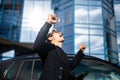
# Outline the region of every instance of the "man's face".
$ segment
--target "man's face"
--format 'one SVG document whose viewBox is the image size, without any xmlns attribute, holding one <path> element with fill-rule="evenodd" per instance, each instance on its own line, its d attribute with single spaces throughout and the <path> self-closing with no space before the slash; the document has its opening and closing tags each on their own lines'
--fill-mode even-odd
<svg viewBox="0 0 120 80">
<path fill-rule="evenodd" d="M 53 31 L 51 36 L 49 40 L 51 41 L 58 42 L 64 42 L 64 38 L 62 32 L 57 31 Z"/>
</svg>

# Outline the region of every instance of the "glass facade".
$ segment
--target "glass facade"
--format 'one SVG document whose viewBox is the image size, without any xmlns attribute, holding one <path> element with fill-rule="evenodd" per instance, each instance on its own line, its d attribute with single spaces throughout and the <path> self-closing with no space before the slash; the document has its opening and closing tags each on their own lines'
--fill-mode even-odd
<svg viewBox="0 0 120 80">
<path fill-rule="evenodd" d="M 44 23 L 47 20 L 48 14 L 53 12 L 51 8 L 51 0 L 0 0 L 0 37 L 6 38 L 10 40 L 23 42 L 34 42 L 34 40 L 37 34 L 40 29 L 40 28 Z"/>
<path fill-rule="evenodd" d="M 120 0 L 114 0 L 114 5 L 115 17 L 116 26 L 117 34 L 117 42 L 118 48 L 119 58 L 119 62 L 120 60 L 120 13 L 119 15 L 120 11 L 119 9 L 120 7 Z"/>
<path fill-rule="evenodd" d="M 14 41 L 19 42 L 20 38 L 21 27 L 22 21 L 22 14 L 24 1 L 22 0 L 0 0 L 0 38 L 3 38 Z M 11 51 L 7 51 L 1 54 L 0 55 L 0 60 L 4 60 L 14 57 L 14 55 L 15 51 L 13 50 L 9 50 Z M 0 47 L 4 47 L 2 46 L 0 46 Z"/>
<path fill-rule="evenodd" d="M 68 53 L 72 53 L 72 54 L 76 53 L 79 49 L 80 44 L 83 43 L 87 45 L 87 50 L 86 48 L 85 54 L 88 55 L 95 56 L 105 60 L 109 61 L 113 63 L 118 63 L 118 58 L 117 45 L 116 28 L 115 29 L 114 13 L 113 0 L 63 0 L 53 0 L 52 3 L 53 4 L 52 7 L 53 8 L 55 13 L 61 20 L 62 21 L 54 26 L 59 30 L 63 32 L 65 39 L 65 41 L 63 47 L 64 51 L 65 51 Z"/>
<path fill-rule="evenodd" d="M 22 16 L 23 4 L 23 0 L 0 0 L 0 37 L 15 41 L 19 41 L 20 37 L 21 26 Z"/>
<path fill-rule="evenodd" d="M 115 21 L 114 17 L 115 19 L 114 14 L 113 0 L 105 1 L 103 0 L 103 9 L 104 17 L 103 15 L 104 19 L 104 37 L 105 35 L 104 39 L 105 43 L 105 47 L 106 51 L 104 52 L 108 55 L 106 55 L 107 59 L 111 62 L 116 63 L 117 60 L 118 62 L 118 58 L 117 43 L 116 29 L 115 26 Z"/>
<path fill-rule="evenodd" d="M 68 53 L 69 54 L 73 52 L 74 52 L 74 26 L 73 28 L 74 24 L 74 14 L 73 16 L 74 12 L 74 1 L 72 0 L 67 1 L 69 0 L 62 0 L 57 2 L 57 0 L 55 1 L 53 0 L 53 4 L 52 7 L 54 7 L 54 13 L 60 18 L 60 22 L 55 25 L 54 27 L 59 30 L 64 34 L 65 41 L 63 45 L 63 47 L 64 51 Z M 59 3 L 59 4 L 56 3 L 60 2 Z"/>
<path fill-rule="evenodd" d="M 24 4 L 23 17 L 22 24 L 21 35 L 20 42 L 34 42 L 35 39 L 38 33 L 38 32 L 43 25 L 46 20 L 47 20 L 48 14 L 49 14 L 53 12 L 51 8 L 51 0 L 24 0 Z"/>
<path fill-rule="evenodd" d="M 53 10 L 51 8 L 51 0 L 0 0 L 0 37 L 15 41 L 20 42 L 34 42 L 35 38 L 36 37 L 38 32 L 46 20 L 47 20 L 48 14 L 53 12 Z M 9 59 L 10 58 L 14 57 L 14 55 L 15 51 L 13 50 L 9 51 L 7 51 L 3 53 L 1 53 L 0 58 L 2 58 L 1 60 Z"/>
</svg>

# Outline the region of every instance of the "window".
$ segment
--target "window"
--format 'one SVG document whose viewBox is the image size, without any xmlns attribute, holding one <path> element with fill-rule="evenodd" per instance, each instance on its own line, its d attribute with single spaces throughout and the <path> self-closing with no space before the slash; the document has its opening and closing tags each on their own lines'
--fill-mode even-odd
<svg viewBox="0 0 120 80">
<path fill-rule="evenodd" d="M 33 75 L 31 75 L 32 67 L 32 61 L 25 61 L 21 69 L 18 77 L 17 80 L 31 80 L 31 76 Z"/>
<path fill-rule="evenodd" d="M 38 32 L 45 22 L 46 21 L 49 14 L 50 13 L 54 12 L 51 10 L 51 0 L 24 0 L 24 3 L 23 16 L 22 24 L 21 37 L 20 41 L 23 42 L 34 42 L 35 38 L 36 37 Z M 25 36 L 24 32 L 25 34 L 27 30 L 27 34 Z M 24 29 L 27 27 L 29 29 Z"/>
<path fill-rule="evenodd" d="M 104 49 L 103 36 L 90 36 L 90 50 L 91 54 L 94 53 L 99 53 L 97 54 L 101 53 L 104 53 Z"/>
<path fill-rule="evenodd" d="M 90 0 L 88 1 L 89 5 L 101 5 L 102 1 L 100 0 Z"/>
<path fill-rule="evenodd" d="M 64 27 L 64 34 L 63 32 L 64 36 L 69 36 L 73 34 L 73 28 L 70 24 L 69 26 Z"/>
<path fill-rule="evenodd" d="M 64 16 L 65 20 L 64 18 L 65 22 L 65 25 L 70 24 L 73 22 L 73 7 L 69 7 L 65 9 L 65 13 L 63 13 L 67 15 Z"/>
<path fill-rule="evenodd" d="M 103 30 L 99 29 L 90 29 L 90 34 L 92 34 L 103 35 Z"/>
<path fill-rule="evenodd" d="M 75 24 L 75 27 L 80 28 L 88 28 L 88 24 Z"/>
<path fill-rule="evenodd" d="M 3 53 L 2 54 L 1 57 L 2 55 L 2 60 L 6 60 L 14 57 L 15 53 L 15 51 L 13 50 L 8 51 Z"/>
<path fill-rule="evenodd" d="M 42 68 L 42 63 L 39 61 L 35 61 L 34 66 L 33 75 L 32 79 L 35 80 L 39 80 L 41 74 Z"/>
<path fill-rule="evenodd" d="M 80 6 L 76 5 L 75 8 L 75 23 L 88 23 L 88 6 Z"/>
<path fill-rule="evenodd" d="M 5 80 L 39 80 L 41 74 L 42 68 L 42 62 L 41 64 L 40 60 L 31 60 L 29 61 L 30 60 L 26 61 L 14 62 L 13 65 L 12 65 L 7 69 L 8 71 L 6 77 L 5 75 Z"/>
<path fill-rule="evenodd" d="M 98 60 L 86 60 L 82 62 L 81 62 L 75 70 L 74 74 L 77 78 L 77 80 L 119 80 L 120 79 L 120 75 L 118 71 L 116 71 L 118 70 L 113 67 L 105 63 L 97 61 Z"/>
<path fill-rule="evenodd" d="M 16 62 L 12 67 L 12 69 L 11 67 L 7 74 L 5 78 L 5 80 L 14 80 L 16 78 L 18 71 L 20 67 L 21 62 Z"/>
<path fill-rule="evenodd" d="M 70 42 L 72 42 L 73 38 L 72 35 L 67 36 L 63 37 L 65 38 L 65 41 Z"/>
<path fill-rule="evenodd" d="M 88 34 L 88 29 L 86 28 L 75 28 L 75 34 Z"/>
<path fill-rule="evenodd" d="M 89 43 L 88 36 L 86 35 L 75 35 L 75 44 L 74 42 L 75 46 L 74 44 L 75 48 L 75 54 L 80 48 L 80 44 L 85 44 L 87 48 L 86 47 L 85 53 L 88 54 L 89 52 Z"/>
<path fill-rule="evenodd" d="M 97 29 L 102 29 L 104 27 L 101 25 L 90 25 L 90 28 Z"/>
<path fill-rule="evenodd" d="M 12 4 L 13 0 L 1 0 L 4 1 L 5 4 Z M 15 1 L 16 0 L 14 0 L 14 1 Z"/>
<path fill-rule="evenodd" d="M 86 4 L 87 5 L 88 4 L 88 0 L 75 0 L 75 4 Z"/>
<path fill-rule="evenodd" d="M 56 13 L 57 17 L 60 19 L 60 23 L 59 21 L 56 25 L 55 23 L 55 28 L 63 27 L 64 25 L 65 20 L 64 19 L 64 11 L 66 10 L 62 10 Z"/>
<path fill-rule="evenodd" d="M 75 54 L 73 53 L 72 52 L 73 47 L 72 42 L 68 42 L 63 44 L 63 49 L 66 53 L 71 54 Z"/>
<path fill-rule="evenodd" d="M 114 6 L 115 14 L 116 18 L 115 16 L 116 21 L 120 21 L 120 14 L 119 16 L 120 10 L 119 11 L 120 4 L 115 4 Z"/>
<path fill-rule="evenodd" d="M 89 11 L 90 23 L 102 24 L 102 12 L 101 7 L 93 6 L 89 6 Z"/>
</svg>

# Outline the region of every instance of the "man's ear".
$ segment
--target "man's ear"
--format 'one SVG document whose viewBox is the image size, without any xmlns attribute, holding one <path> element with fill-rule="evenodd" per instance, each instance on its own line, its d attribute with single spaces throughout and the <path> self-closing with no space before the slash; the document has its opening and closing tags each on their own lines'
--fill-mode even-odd
<svg viewBox="0 0 120 80">
<path fill-rule="evenodd" d="M 50 42 L 53 38 L 54 37 L 49 37 L 48 39 Z"/>
</svg>

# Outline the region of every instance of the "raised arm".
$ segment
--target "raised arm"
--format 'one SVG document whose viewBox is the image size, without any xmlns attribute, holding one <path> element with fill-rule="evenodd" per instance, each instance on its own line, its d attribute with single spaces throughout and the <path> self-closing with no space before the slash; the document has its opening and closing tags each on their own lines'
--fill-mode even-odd
<svg viewBox="0 0 120 80">
<path fill-rule="evenodd" d="M 53 25 L 51 24 L 56 24 L 58 21 L 58 19 L 55 14 L 49 14 L 47 22 L 45 23 L 39 32 L 33 46 L 33 49 L 37 52 L 39 52 L 41 48 L 45 42 L 46 38 L 47 38 L 47 35 L 51 26 Z"/>
<path fill-rule="evenodd" d="M 86 48 L 86 45 L 82 44 L 80 45 L 80 49 L 75 56 L 72 61 L 69 61 L 69 65 L 71 70 L 72 70 L 80 63 L 81 59 L 85 56 L 84 53 L 83 53 Z"/>
<path fill-rule="evenodd" d="M 50 25 L 48 22 L 46 22 L 39 32 L 33 46 L 33 48 L 37 53 L 41 48 L 43 44 L 44 44 L 47 37 L 48 32 L 50 27 L 51 27 L 51 23 Z"/>
</svg>

